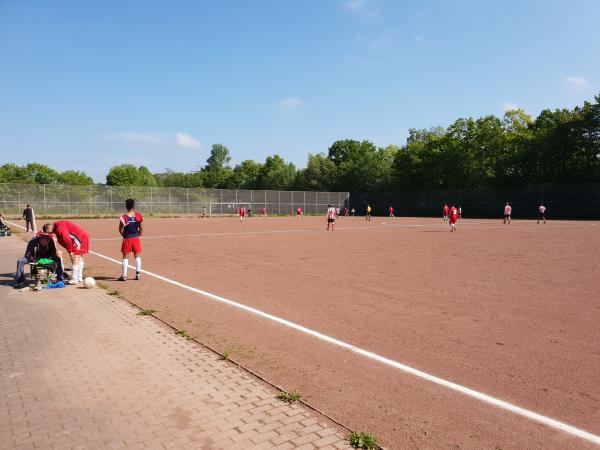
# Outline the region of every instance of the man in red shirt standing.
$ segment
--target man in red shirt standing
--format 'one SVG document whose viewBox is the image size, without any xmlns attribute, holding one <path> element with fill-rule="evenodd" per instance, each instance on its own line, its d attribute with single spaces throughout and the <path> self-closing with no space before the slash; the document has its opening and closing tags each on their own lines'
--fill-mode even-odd
<svg viewBox="0 0 600 450">
<path fill-rule="evenodd" d="M 389 216 L 390 218 L 394 218 L 395 217 L 394 213 L 394 209 L 393 206 L 390 206 L 389 209 Z"/>
<path fill-rule="evenodd" d="M 507 202 L 504 208 L 504 224 L 510 224 L 511 221 L 512 209 L 511 205 Z"/>
<path fill-rule="evenodd" d="M 263 217 L 266 217 L 267 215 L 267 211 L 266 207 L 263 207 L 261 211 Z"/>
<path fill-rule="evenodd" d="M 240 222 L 243 222 L 245 218 L 246 214 L 246 208 L 242 206 L 243 207 L 239 208 L 239 214 Z"/>
<path fill-rule="evenodd" d="M 298 205 L 297 212 L 297 218 L 300 219 L 302 218 L 302 208 L 299 206 Z"/>
<path fill-rule="evenodd" d="M 331 224 L 331 231 L 335 230 L 334 229 L 335 221 L 337 215 L 335 209 L 332 205 L 328 205 L 327 214 L 327 230 L 329 230 Z"/>
<path fill-rule="evenodd" d="M 457 208 L 453 205 L 452 204 L 449 211 L 449 215 L 450 231 L 453 232 L 456 230 L 456 225 L 455 225 L 458 218 L 458 212 Z"/>
<path fill-rule="evenodd" d="M 447 204 L 444 204 L 443 207 L 443 218 L 445 222 L 448 218 L 449 212 L 449 208 Z"/>
<path fill-rule="evenodd" d="M 72 268 L 71 277 L 68 284 L 75 285 L 83 281 L 83 274 L 84 264 L 83 255 L 89 252 L 89 236 L 87 232 L 76 224 L 69 221 L 58 221 L 51 224 L 47 224 L 50 233 L 54 234 L 59 244 L 67 250 L 71 258 Z"/>
</svg>

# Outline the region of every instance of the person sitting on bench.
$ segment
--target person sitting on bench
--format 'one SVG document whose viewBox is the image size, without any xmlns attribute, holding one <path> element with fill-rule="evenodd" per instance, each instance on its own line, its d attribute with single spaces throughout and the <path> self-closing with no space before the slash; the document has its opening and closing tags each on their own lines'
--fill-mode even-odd
<svg viewBox="0 0 600 450">
<path fill-rule="evenodd" d="M 26 263 L 34 263 L 43 258 L 54 261 L 56 268 L 57 281 L 62 280 L 63 271 L 61 258 L 58 256 L 56 247 L 52 234 L 44 232 L 39 232 L 30 240 L 27 246 L 24 257 L 17 260 L 17 266 L 15 278 L 16 281 L 15 288 L 19 288 L 24 287 L 26 281 L 25 270 Z"/>
<path fill-rule="evenodd" d="M 11 234 L 10 228 L 6 222 L 5 223 L 4 217 L 2 213 L 0 213 L 0 235 L 2 236 L 7 235 L 5 236 L 10 236 Z"/>
</svg>

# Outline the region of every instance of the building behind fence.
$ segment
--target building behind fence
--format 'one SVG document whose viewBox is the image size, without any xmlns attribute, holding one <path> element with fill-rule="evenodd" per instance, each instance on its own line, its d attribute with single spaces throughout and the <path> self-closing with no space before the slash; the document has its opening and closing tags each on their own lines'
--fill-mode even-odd
<svg viewBox="0 0 600 450">
<path fill-rule="evenodd" d="M 390 205 L 394 207 L 398 216 L 440 216 L 443 204 L 451 203 L 462 207 L 463 218 L 502 217 L 505 202 L 510 202 L 513 208 L 513 218 L 536 218 L 539 205 L 542 201 L 548 209 L 547 213 L 550 218 L 571 219 L 600 219 L 600 183 L 573 185 L 544 185 L 507 188 L 501 187 L 490 187 L 455 189 L 426 189 L 407 191 L 399 193 L 350 193 L 350 208 L 355 208 L 358 214 L 364 214 L 367 204 L 371 205 L 376 215 L 385 215 Z"/>
<path fill-rule="evenodd" d="M 234 214 L 236 208 L 243 206 L 257 214 L 265 207 L 268 214 L 293 214 L 300 205 L 306 214 L 324 214 L 329 204 L 342 208 L 348 205 L 350 195 L 346 192 L 337 192 L 241 190 L 162 187 L 117 186 L 96 185 L 86 186 L 22 184 L 0 184 L 0 211 L 7 215 L 21 215 L 26 204 L 32 204 L 36 214 L 55 217 L 113 215 L 123 211 L 125 198 L 135 198 L 136 207 L 145 214 L 166 215 L 201 215 L 205 209 L 207 214 L 214 215 Z"/>
</svg>

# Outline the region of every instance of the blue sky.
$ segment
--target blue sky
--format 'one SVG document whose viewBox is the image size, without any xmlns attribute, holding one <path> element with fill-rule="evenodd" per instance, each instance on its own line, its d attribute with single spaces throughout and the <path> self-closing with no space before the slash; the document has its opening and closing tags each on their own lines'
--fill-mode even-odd
<svg viewBox="0 0 600 450">
<path fill-rule="evenodd" d="M 230 148 L 234 163 L 246 159 L 262 160 L 275 152 L 302 167 L 309 153 L 325 152 L 333 141 L 344 138 L 370 139 L 380 146 L 404 143 L 408 129 L 446 126 L 458 117 L 503 114 L 504 109 L 517 106 L 534 115 L 544 108 L 572 107 L 600 93 L 600 0 L 466 1 L 337 0 L 175 1 L 0 1 L 0 163 L 44 162 L 56 168 L 84 170 L 101 182 L 109 167 L 123 162 L 146 165 L 152 170 L 192 170 L 207 159 L 211 144 L 219 142 Z"/>
</svg>

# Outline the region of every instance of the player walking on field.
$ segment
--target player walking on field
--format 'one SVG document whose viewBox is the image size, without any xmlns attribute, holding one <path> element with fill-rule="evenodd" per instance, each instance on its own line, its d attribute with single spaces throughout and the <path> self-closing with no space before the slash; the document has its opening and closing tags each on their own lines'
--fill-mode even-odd
<svg viewBox="0 0 600 450">
<path fill-rule="evenodd" d="M 246 216 L 246 209 L 245 207 L 241 207 L 240 209 L 239 207 L 239 216 L 240 222 L 243 222 Z"/>
<path fill-rule="evenodd" d="M 449 217 L 450 231 L 453 232 L 456 230 L 456 222 L 458 219 L 458 212 L 457 208 L 453 205 L 452 204 L 449 210 Z"/>
<path fill-rule="evenodd" d="M 370 205 L 367 205 L 366 213 L 366 217 L 365 217 L 367 221 L 371 221 L 371 213 L 372 209 Z"/>
<path fill-rule="evenodd" d="M 390 206 L 389 209 L 389 216 L 390 218 L 394 218 L 395 217 L 394 213 L 394 209 L 393 206 Z"/>
<path fill-rule="evenodd" d="M 141 271 L 142 261 L 140 256 L 142 251 L 141 238 L 143 231 L 143 215 L 135 210 L 135 199 L 127 199 L 125 203 L 127 212 L 120 217 L 119 226 L 119 232 L 123 238 L 121 249 L 122 255 L 122 268 L 121 277 L 117 280 L 122 281 L 127 281 L 128 259 L 129 253 L 133 252 L 135 259 L 136 274 L 135 279 L 140 281 L 141 275 Z"/>
<path fill-rule="evenodd" d="M 539 225 L 541 219 L 545 225 L 546 221 L 546 208 L 543 203 L 539 205 L 538 212 L 538 218 L 537 222 Z"/>
<path fill-rule="evenodd" d="M 504 219 L 503 223 L 506 224 L 510 224 L 511 220 L 512 211 L 512 207 L 510 206 L 509 202 L 507 202 L 504 208 Z"/>
<path fill-rule="evenodd" d="M 334 229 L 335 222 L 336 216 L 336 212 L 335 208 L 331 205 L 328 205 L 327 214 L 327 230 L 329 231 L 331 225 L 331 231 L 335 230 Z"/>
<path fill-rule="evenodd" d="M 449 214 L 449 208 L 447 204 L 443 204 L 443 210 L 442 208 L 443 218 L 445 222 L 448 218 Z"/>
<path fill-rule="evenodd" d="M 303 212 L 301 207 L 299 206 L 298 205 L 297 212 L 297 218 L 300 219 L 302 218 Z"/>
</svg>

